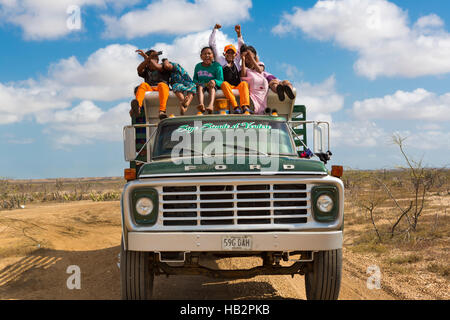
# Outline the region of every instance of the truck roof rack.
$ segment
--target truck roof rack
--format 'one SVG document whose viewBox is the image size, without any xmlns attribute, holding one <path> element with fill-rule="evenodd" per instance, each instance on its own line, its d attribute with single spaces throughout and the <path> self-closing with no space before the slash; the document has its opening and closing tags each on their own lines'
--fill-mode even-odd
<svg viewBox="0 0 450 320">
<path fill-rule="evenodd" d="M 293 113 L 295 99 L 292 100 L 287 97 L 283 102 L 279 101 L 278 95 L 269 90 L 267 106 L 277 112 L 278 116 L 286 118 L 286 120 L 291 120 Z M 159 96 L 158 92 L 146 92 L 144 103 L 144 107 L 146 118 L 146 123 L 150 124 L 159 123 Z M 168 99 L 166 112 L 169 117 L 172 114 L 178 117 L 180 113 L 180 102 L 173 92 L 171 91 Z M 193 100 L 185 115 L 188 116 L 196 115 L 198 111 L 196 107 L 199 104 L 196 96 Z M 216 95 L 216 99 L 226 99 L 222 91 L 218 90 Z M 239 93 L 237 89 L 232 89 L 237 101 L 239 101 Z M 209 99 L 208 93 L 205 93 L 205 102 Z M 293 92 L 296 96 L 296 91 L 294 88 Z"/>
</svg>

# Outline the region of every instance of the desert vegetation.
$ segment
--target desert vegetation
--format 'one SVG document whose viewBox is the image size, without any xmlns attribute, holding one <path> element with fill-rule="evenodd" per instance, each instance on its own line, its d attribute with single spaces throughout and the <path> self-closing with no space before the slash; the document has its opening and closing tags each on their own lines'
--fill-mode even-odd
<svg viewBox="0 0 450 320">
<path fill-rule="evenodd" d="M 427 168 L 419 161 L 412 159 L 405 151 L 404 139 L 395 135 L 393 139 L 404 159 L 404 165 L 392 170 L 363 171 L 347 169 L 342 179 L 346 188 L 345 223 L 345 249 L 352 253 L 354 259 L 365 260 L 380 267 L 385 272 L 384 287 L 401 297 L 410 298 L 420 298 L 420 295 L 408 296 L 408 286 L 413 285 L 428 295 L 437 298 L 449 298 L 448 290 L 450 277 L 449 254 L 450 218 L 448 210 L 450 206 L 450 170 L 443 168 Z M 388 281 L 395 278 L 395 281 Z"/>
<path fill-rule="evenodd" d="M 56 202 L 64 202 L 85 200 L 100 201 L 111 201 L 120 200 L 121 192 L 125 181 L 121 178 L 93 178 L 71 179 L 22 180 L 11 180 L 4 178 L 0 178 L 0 210 L 24 208 L 26 206 L 33 203 Z"/>
</svg>

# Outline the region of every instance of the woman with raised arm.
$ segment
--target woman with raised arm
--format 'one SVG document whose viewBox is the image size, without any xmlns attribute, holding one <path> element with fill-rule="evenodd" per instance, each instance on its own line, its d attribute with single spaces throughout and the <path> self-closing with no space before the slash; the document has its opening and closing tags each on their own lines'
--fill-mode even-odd
<svg viewBox="0 0 450 320">
<path fill-rule="evenodd" d="M 154 50 L 150 50 L 146 52 L 142 50 L 137 50 L 135 51 L 145 59 L 137 68 L 138 75 L 144 79 L 144 82 L 139 85 L 135 93 L 136 95 L 136 99 L 132 100 L 130 114 L 134 114 L 136 116 L 140 114 L 146 92 L 151 91 L 158 91 L 160 104 L 159 109 L 159 118 L 163 119 L 167 117 L 166 112 L 166 107 L 169 94 L 169 82 L 170 72 L 163 69 L 162 64 L 159 63 L 159 55 L 163 53 Z"/>
<path fill-rule="evenodd" d="M 255 49 L 251 46 L 242 46 L 241 51 L 241 79 L 247 82 L 249 86 L 249 94 L 254 106 L 254 113 L 259 114 L 263 114 L 265 109 L 267 108 L 268 82 L 262 73 L 263 69 L 258 65 L 257 60 L 257 54 Z"/>
</svg>

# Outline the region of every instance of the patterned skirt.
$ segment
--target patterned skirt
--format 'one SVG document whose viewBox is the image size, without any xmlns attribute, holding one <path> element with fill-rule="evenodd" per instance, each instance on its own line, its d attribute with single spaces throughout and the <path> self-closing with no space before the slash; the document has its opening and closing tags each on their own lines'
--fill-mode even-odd
<svg viewBox="0 0 450 320">
<path fill-rule="evenodd" d="M 173 92 L 191 93 L 196 94 L 197 89 L 195 84 L 192 80 L 188 73 L 177 63 L 171 62 L 173 66 L 173 68 L 170 79 L 170 83 L 172 87 Z"/>
</svg>

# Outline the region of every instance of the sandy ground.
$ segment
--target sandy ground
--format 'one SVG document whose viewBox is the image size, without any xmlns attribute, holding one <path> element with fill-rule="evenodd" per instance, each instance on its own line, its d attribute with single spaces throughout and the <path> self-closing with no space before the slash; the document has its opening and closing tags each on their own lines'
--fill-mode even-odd
<svg viewBox="0 0 450 320">
<path fill-rule="evenodd" d="M 120 290 L 119 259 L 121 231 L 119 202 L 101 202 L 81 201 L 62 204 L 36 205 L 25 209 L 0 212 L 0 299 L 120 299 Z M 198 276 L 156 277 L 155 282 L 155 299 L 305 299 L 304 276 L 297 275 L 293 278 L 286 276 L 260 276 L 244 280 L 234 280 L 214 279 Z M 395 299 L 396 297 L 383 290 L 369 290 L 366 285 L 367 277 L 366 272 L 368 265 L 364 262 L 356 263 L 349 252 L 344 250 L 343 277 L 339 299 Z M 211 261 L 220 268 L 246 268 L 255 263 L 255 259 L 240 258 Z M 81 289 L 68 289 L 67 281 L 71 274 L 67 273 L 67 268 L 72 265 L 78 265 L 81 271 Z"/>
</svg>

